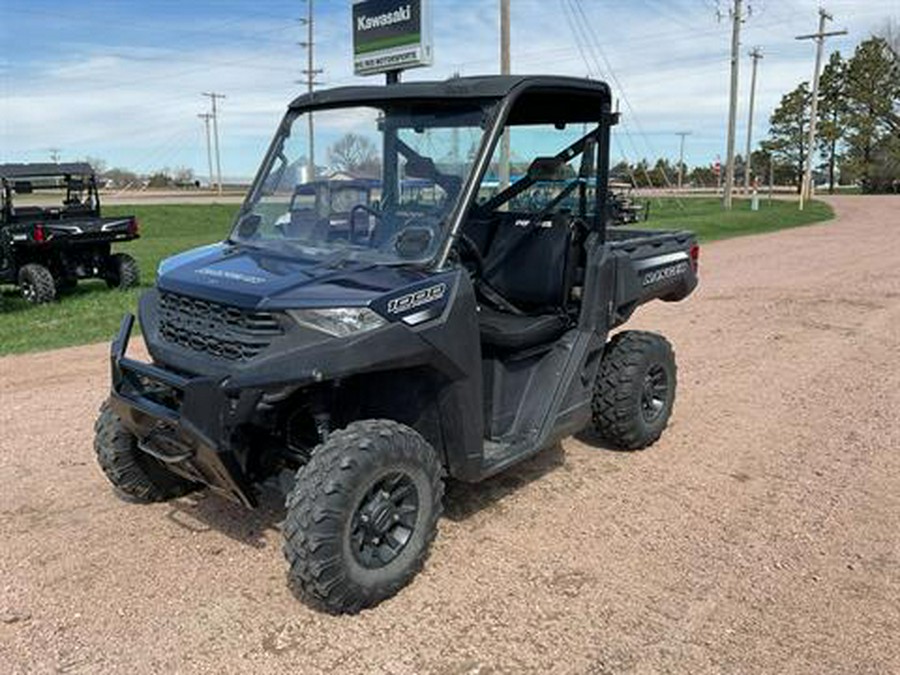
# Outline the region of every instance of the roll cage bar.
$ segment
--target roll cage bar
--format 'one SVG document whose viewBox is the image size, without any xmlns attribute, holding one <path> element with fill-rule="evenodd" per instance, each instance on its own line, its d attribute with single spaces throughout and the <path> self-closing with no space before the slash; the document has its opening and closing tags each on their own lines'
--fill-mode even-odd
<svg viewBox="0 0 900 675">
<path fill-rule="evenodd" d="M 547 111 L 555 106 L 561 111 L 553 120 L 558 123 L 568 122 L 597 124 L 596 128 L 557 154 L 556 158 L 567 161 L 583 151 L 589 142 L 588 150 L 597 152 L 592 162 L 597 178 L 593 218 L 587 224 L 605 242 L 608 220 L 608 184 L 610 128 L 618 122 L 619 114 L 611 111 L 610 87 L 601 82 L 561 76 L 490 76 L 470 78 L 453 78 L 444 82 L 422 82 L 387 85 L 383 87 L 344 87 L 302 95 L 292 102 L 257 174 L 247 202 L 253 200 L 262 187 L 261 181 L 277 158 L 280 138 L 296 115 L 352 105 L 384 105 L 386 101 L 399 104 L 442 103 L 451 110 L 456 101 L 472 105 L 477 102 L 494 105 L 471 170 L 463 181 L 447 219 L 448 235 L 426 267 L 437 270 L 445 267 L 491 162 L 493 151 L 507 125 L 547 122 Z M 396 126 L 384 126 L 382 204 L 389 206 L 399 189 L 397 157 L 401 154 L 407 156 L 418 155 L 398 138 Z M 537 181 L 526 175 L 487 203 L 499 205 L 525 190 Z M 525 95 L 538 96 L 539 102 L 518 115 L 515 107 Z M 443 187 L 437 179 L 446 177 L 434 168 L 433 180 Z M 243 206 L 236 217 L 236 223 L 245 213 Z M 586 194 L 586 184 L 582 181 L 582 195 Z"/>
<path fill-rule="evenodd" d="M 476 161 L 460 194 L 455 207 L 450 216 L 450 232 L 434 260 L 433 267 L 438 270 L 444 267 L 459 236 L 467 214 L 473 204 L 483 177 L 487 171 L 493 155 L 493 150 L 512 116 L 516 103 L 526 93 L 540 93 L 543 88 L 549 95 L 555 87 L 530 82 L 526 77 L 500 100 L 488 132 L 483 138 Z M 585 145 L 592 141 L 596 152 L 595 163 L 597 179 L 595 196 L 596 202 L 592 222 L 587 224 L 598 233 L 601 243 L 606 241 L 606 230 L 608 222 L 608 184 L 610 128 L 618 122 L 619 114 L 611 111 L 610 99 L 607 95 L 596 116 L 590 116 L 598 126 L 553 157 L 566 162 L 585 150 Z M 527 175 L 484 204 L 479 209 L 495 208 L 516 196 L 538 181 L 531 176 Z M 562 122 L 568 116 L 584 122 L 584 115 L 576 116 L 576 111 L 569 110 L 559 115 Z"/>
</svg>

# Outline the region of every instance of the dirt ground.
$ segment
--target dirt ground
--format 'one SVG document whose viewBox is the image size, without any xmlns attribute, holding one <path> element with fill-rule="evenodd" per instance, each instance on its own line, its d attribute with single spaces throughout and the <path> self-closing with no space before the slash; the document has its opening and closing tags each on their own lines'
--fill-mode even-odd
<svg viewBox="0 0 900 675">
<path fill-rule="evenodd" d="M 680 388 L 673 423 L 659 444 L 641 453 L 620 453 L 594 447 L 591 438 L 571 439 L 482 486 L 452 485 L 439 537 L 425 571 L 400 596 L 358 616 L 335 618 L 306 609 L 286 590 L 276 500 L 252 515 L 209 495 L 151 507 L 123 503 L 112 494 L 93 459 L 91 426 L 107 385 L 106 345 L 0 359 L 0 669 L 6 672 L 524 673 L 714 672 L 898 673 L 900 665 L 900 198 L 834 198 L 839 218 L 828 224 L 708 245 L 701 254 L 702 288 L 685 303 L 644 308 L 632 325 L 662 331 L 678 351 Z"/>
</svg>

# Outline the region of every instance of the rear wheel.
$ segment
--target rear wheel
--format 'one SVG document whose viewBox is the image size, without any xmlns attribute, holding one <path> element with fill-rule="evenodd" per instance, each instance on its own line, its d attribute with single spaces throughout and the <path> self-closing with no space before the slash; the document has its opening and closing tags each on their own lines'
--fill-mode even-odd
<svg viewBox="0 0 900 675">
<path fill-rule="evenodd" d="M 644 448 L 658 440 L 667 425 L 674 404 L 676 388 L 676 366 L 673 350 L 667 340 L 658 334 L 639 331 L 625 331 L 614 336 L 606 348 L 597 378 L 592 405 L 594 429 L 603 439 L 620 448 L 632 450 Z"/>
<path fill-rule="evenodd" d="M 332 433 L 328 440 L 316 448 L 309 463 L 298 472 L 296 485 L 287 498 L 287 514 L 284 525 L 284 553 L 290 565 L 289 582 L 305 599 L 332 613 L 353 613 L 376 604 L 400 591 L 422 568 L 436 534 L 443 492 L 441 467 L 434 449 L 413 429 L 389 420 L 369 420 L 352 423 L 346 429 Z"/>
<path fill-rule="evenodd" d="M 108 287 L 123 290 L 137 286 L 139 282 L 139 268 L 135 259 L 127 253 L 118 253 L 110 256 L 108 264 L 108 269 L 106 279 Z"/>
<path fill-rule="evenodd" d="M 48 303 L 56 297 L 56 286 L 51 272 L 41 264 L 27 264 L 20 269 L 18 277 L 19 288 L 25 300 L 33 304 Z"/>
<path fill-rule="evenodd" d="M 106 401 L 101 408 L 100 414 L 95 424 L 95 437 L 94 446 L 99 464 L 105 475 L 123 497 L 131 501 L 146 503 L 166 501 L 197 490 L 200 486 L 166 470 L 159 460 L 141 451 L 137 446 L 137 439 L 123 424 Z"/>
</svg>

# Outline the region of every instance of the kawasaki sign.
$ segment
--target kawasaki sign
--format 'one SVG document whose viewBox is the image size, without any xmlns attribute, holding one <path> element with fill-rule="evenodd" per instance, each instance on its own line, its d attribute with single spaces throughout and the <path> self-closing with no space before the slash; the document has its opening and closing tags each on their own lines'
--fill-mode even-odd
<svg viewBox="0 0 900 675">
<path fill-rule="evenodd" d="M 357 75 L 368 75 L 432 64 L 432 44 L 429 0 L 360 0 L 352 3 L 354 68 Z"/>
</svg>

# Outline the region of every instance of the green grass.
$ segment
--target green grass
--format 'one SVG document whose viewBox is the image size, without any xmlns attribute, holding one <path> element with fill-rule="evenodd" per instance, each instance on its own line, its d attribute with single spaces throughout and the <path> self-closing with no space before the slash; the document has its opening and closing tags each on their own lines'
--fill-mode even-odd
<svg viewBox="0 0 900 675">
<path fill-rule="evenodd" d="M 13 287 L 4 287 L 0 316 L 0 355 L 40 350 L 109 340 L 114 336 L 124 312 L 135 310 L 139 293 L 153 285 L 158 262 L 169 255 L 225 238 L 238 205 L 155 205 L 107 208 L 105 213 L 109 215 L 136 214 L 141 222 L 142 238 L 115 248 L 130 253 L 138 259 L 142 276 L 141 287 L 127 292 L 109 291 L 102 281 L 81 282 L 74 291 L 64 294 L 60 301 L 40 306 L 31 306 L 24 302 Z M 651 199 L 650 227 L 694 230 L 705 241 L 781 229 L 826 220 L 834 216 L 829 206 L 815 201 L 800 213 L 795 202 L 761 200 L 759 212 L 751 212 L 747 201 L 737 200 L 733 212 L 725 213 L 716 198 L 684 198 L 679 201 L 672 198 Z"/>
<path fill-rule="evenodd" d="M 820 201 L 814 201 L 805 205 L 804 211 L 799 211 L 797 201 L 760 199 L 758 212 L 751 211 L 749 200 L 735 200 L 732 212 L 724 212 L 718 198 L 676 198 L 650 199 L 650 218 L 647 225 L 654 228 L 669 229 L 686 229 L 694 231 L 702 241 L 710 241 L 752 234 L 768 232 L 820 222 L 834 218 L 834 213 L 830 206 Z"/>
<path fill-rule="evenodd" d="M 139 294 L 154 284 L 157 265 L 161 259 L 178 252 L 223 239 L 228 233 L 237 205 L 157 205 L 153 206 L 113 207 L 104 208 L 104 215 L 112 216 L 134 214 L 139 218 L 141 225 L 141 239 L 114 247 L 116 251 L 128 252 L 137 259 L 141 270 L 141 287 L 124 292 L 109 290 L 102 280 L 81 281 L 75 290 L 63 294 L 58 302 L 35 306 L 26 303 L 15 288 L 5 285 L 0 309 L 0 355 L 47 349 L 110 340 L 114 335 L 124 313 L 135 310 Z"/>
</svg>

